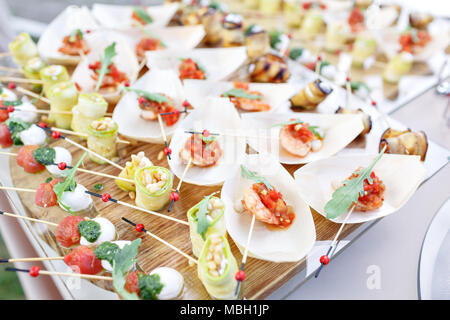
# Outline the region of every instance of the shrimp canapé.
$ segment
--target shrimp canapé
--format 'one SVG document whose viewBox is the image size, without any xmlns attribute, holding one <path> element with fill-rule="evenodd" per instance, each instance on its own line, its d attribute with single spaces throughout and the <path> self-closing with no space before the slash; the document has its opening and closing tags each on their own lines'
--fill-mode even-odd
<svg viewBox="0 0 450 320">
<path fill-rule="evenodd" d="M 202 80 L 206 79 L 205 73 L 202 69 L 198 64 L 197 62 L 190 58 L 185 58 L 187 59 L 181 59 L 181 61 L 179 67 L 179 76 L 181 80 L 188 79 L 197 79 Z"/>
<path fill-rule="evenodd" d="M 186 142 L 183 147 L 180 151 L 180 157 L 184 163 L 188 163 L 192 157 L 192 164 L 199 167 L 207 167 L 215 165 L 221 157 L 223 153 L 218 141 L 213 137 L 206 138 L 201 134 L 192 134 L 190 138 Z"/>
<path fill-rule="evenodd" d="M 386 187 L 380 178 L 372 171 L 371 174 L 372 183 L 371 185 L 367 179 L 364 180 L 364 196 L 359 195 L 358 202 L 356 203 L 355 210 L 364 212 L 369 211 L 375 210 L 379 208 L 383 205 L 384 199 L 384 195 Z M 354 172 L 351 176 L 346 179 L 346 181 L 353 179 L 358 177 L 358 173 Z"/>
<path fill-rule="evenodd" d="M 247 111 L 267 111 L 271 109 L 270 105 L 263 102 L 263 95 L 257 91 L 253 91 L 249 89 L 249 83 L 235 82 L 234 84 L 234 88 L 222 94 L 222 97 L 228 97 L 233 104 L 234 104 L 236 108 Z"/>
<path fill-rule="evenodd" d="M 281 129 L 279 134 L 280 144 L 286 151 L 296 156 L 303 157 L 309 154 L 310 150 L 315 152 L 321 149 L 323 145 L 323 139 L 322 135 L 318 132 L 316 126 L 312 126 L 307 123 L 304 123 L 298 120 L 293 119 L 284 125 Z"/>
<path fill-rule="evenodd" d="M 161 40 L 155 38 L 147 37 L 143 37 L 136 46 L 135 49 L 136 54 L 139 59 L 142 60 L 145 58 L 145 52 L 148 51 L 153 51 L 160 50 L 165 48 Z"/>
<path fill-rule="evenodd" d="M 174 107 L 174 102 L 167 96 L 163 94 L 153 94 L 151 95 L 157 97 L 157 99 L 150 99 L 150 96 L 140 96 L 138 99 L 139 106 L 141 110 L 141 118 L 152 121 L 157 119 L 159 113 L 169 113 L 173 112 L 173 114 L 163 116 L 163 119 L 167 126 L 171 126 L 175 124 L 179 120 L 180 114 L 179 110 Z"/>
<path fill-rule="evenodd" d="M 69 35 L 65 36 L 62 41 L 62 46 L 57 50 L 63 54 L 73 56 L 78 56 L 82 54 L 85 55 L 89 53 L 90 49 L 89 45 L 84 36 L 83 32 L 79 29 L 74 31 Z"/>
</svg>

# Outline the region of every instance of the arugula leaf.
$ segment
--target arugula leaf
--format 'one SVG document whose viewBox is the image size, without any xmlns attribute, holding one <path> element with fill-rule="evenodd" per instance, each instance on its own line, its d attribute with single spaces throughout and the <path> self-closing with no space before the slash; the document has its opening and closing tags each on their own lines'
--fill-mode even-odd
<svg viewBox="0 0 450 320">
<path fill-rule="evenodd" d="M 144 8 L 138 7 L 134 7 L 133 10 L 134 13 L 143 21 L 147 24 L 149 24 L 153 22 L 153 20 L 152 18 L 147 12 Z"/>
<path fill-rule="evenodd" d="M 271 128 L 280 126 L 282 127 L 294 124 L 301 124 L 305 123 L 303 121 L 298 119 L 293 119 L 295 120 L 292 120 L 285 122 L 275 124 L 269 127 Z"/>
<path fill-rule="evenodd" d="M 209 221 L 207 220 L 207 216 L 209 212 L 208 208 L 208 204 L 211 197 L 217 193 L 219 192 L 217 191 L 205 197 L 204 197 L 201 202 L 200 201 L 195 221 L 197 221 L 197 233 L 198 233 L 202 236 L 203 240 L 206 240 L 205 236 L 208 229 L 210 225 Z"/>
<path fill-rule="evenodd" d="M 244 31 L 244 35 L 247 36 L 252 33 L 253 29 L 256 25 L 257 24 L 252 24 Z"/>
<path fill-rule="evenodd" d="M 65 191 L 74 191 L 77 185 L 75 181 L 75 174 L 78 167 L 80 166 L 87 154 L 88 153 L 84 153 L 82 157 L 80 159 L 75 166 L 68 170 L 67 171 L 67 175 L 65 180 L 54 185 L 53 190 L 55 192 L 59 204 L 70 213 L 75 215 L 75 213 L 70 210 L 70 207 L 64 205 L 61 201 L 62 196 Z"/>
<path fill-rule="evenodd" d="M 316 129 L 320 128 L 318 127 L 320 126 L 310 125 L 312 126 L 308 126 L 308 130 L 312 132 L 317 138 L 322 139 L 323 139 L 323 137 L 320 132 L 319 133 Z"/>
<path fill-rule="evenodd" d="M 245 91 L 246 90 L 234 88 L 232 89 L 231 89 L 222 94 L 225 97 L 233 97 L 250 99 L 254 100 L 258 100 L 263 99 L 263 96 L 260 95 L 250 94 Z"/>
<path fill-rule="evenodd" d="M 328 219 L 333 219 L 348 211 L 351 206 L 358 201 L 360 195 L 364 195 L 364 181 L 367 179 L 370 185 L 374 182 L 371 177 L 372 170 L 375 165 L 380 159 L 386 150 L 386 145 L 382 151 L 378 154 L 369 166 L 356 171 L 358 176 L 350 180 L 346 180 L 344 185 L 335 190 L 332 195 L 332 199 L 327 202 L 324 208 Z"/>
<path fill-rule="evenodd" d="M 104 77 L 108 72 L 108 69 L 111 63 L 112 63 L 112 59 L 117 55 L 117 53 L 115 49 L 116 42 L 113 42 L 112 44 L 105 48 L 103 56 L 100 58 L 101 66 L 100 70 L 97 70 L 99 75 L 96 86 L 95 91 L 98 91 L 100 87 Z"/>
<path fill-rule="evenodd" d="M 10 131 L 11 137 L 13 141 L 14 145 L 23 145 L 23 143 L 20 138 L 20 132 L 26 130 L 31 127 L 32 123 L 25 122 L 18 118 L 13 117 L 8 119 L 5 123 Z"/>
<path fill-rule="evenodd" d="M 131 88 L 129 87 L 123 87 L 123 90 L 131 92 L 135 92 L 136 94 L 140 96 L 144 96 L 147 99 L 152 101 L 156 101 L 157 103 L 161 103 L 165 102 L 169 103 L 173 103 L 171 100 L 162 94 L 158 93 L 152 93 L 144 90 Z"/>
<path fill-rule="evenodd" d="M 298 47 L 290 50 L 289 54 L 289 58 L 295 61 L 296 60 L 301 56 L 302 56 L 304 49 L 299 47 Z"/>
<path fill-rule="evenodd" d="M 115 256 L 120 250 L 119 246 L 117 244 L 110 242 L 107 241 L 102 243 L 98 246 L 95 248 L 94 252 L 98 259 L 108 261 L 111 265 L 112 266 Z"/>
<path fill-rule="evenodd" d="M 248 170 L 245 166 L 241 165 L 241 176 L 248 179 L 255 181 L 257 183 L 263 183 L 269 190 L 273 190 L 273 186 L 263 177 L 258 176 L 256 172 Z"/>
<path fill-rule="evenodd" d="M 53 148 L 45 147 L 41 147 L 37 149 L 32 153 L 35 159 L 35 160 L 42 164 L 46 165 L 53 164 L 55 159 L 56 153 L 54 149 Z"/>
<path fill-rule="evenodd" d="M 69 42 L 73 43 L 74 42 L 77 40 L 77 36 L 79 36 L 80 39 L 83 39 L 83 32 L 79 29 L 77 29 L 72 31 L 69 38 Z"/>
<path fill-rule="evenodd" d="M 101 233 L 101 227 L 99 223 L 93 220 L 83 220 L 85 221 L 81 221 L 78 225 L 78 230 L 81 236 L 83 236 L 88 242 L 92 243 L 94 242 L 100 237 Z"/>
<path fill-rule="evenodd" d="M 139 274 L 138 277 L 138 286 L 140 290 L 140 295 L 141 299 L 146 300 L 157 300 L 158 298 L 158 294 L 160 293 L 164 286 L 161 282 L 160 280 L 160 276 L 157 274 L 147 275 L 143 274 Z"/>
<path fill-rule="evenodd" d="M 113 278 L 113 285 L 116 291 L 123 299 L 128 300 L 138 300 L 139 298 L 136 293 L 129 293 L 124 287 L 126 283 L 126 277 L 125 275 L 132 266 L 136 261 L 135 258 L 138 252 L 138 249 L 141 243 L 141 239 L 136 239 L 130 244 L 125 246 L 115 254 L 112 265 L 113 266 L 113 270 L 112 274 Z"/>
</svg>

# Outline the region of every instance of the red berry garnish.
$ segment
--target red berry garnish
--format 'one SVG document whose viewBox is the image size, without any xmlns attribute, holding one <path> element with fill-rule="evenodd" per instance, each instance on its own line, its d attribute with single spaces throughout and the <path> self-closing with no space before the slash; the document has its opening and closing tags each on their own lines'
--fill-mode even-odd
<svg viewBox="0 0 450 320">
<path fill-rule="evenodd" d="M 8 106 L 7 111 L 10 113 L 14 112 L 14 109 L 16 109 L 12 106 Z"/>
<path fill-rule="evenodd" d="M 322 10 L 324 10 L 328 7 L 324 4 L 321 4 L 319 5 Z"/>
<path fill-rule="evenodd" d="M 319 55 L 317 58 L 317 61 L 321 61 L 322 59 L 323 58 Z"/>
<path fill-rule="evenodd" d="M 173 112 L 174 115 L 179 116 L 180 114 L 180 110 L 179 109 L 175 109 Z"/>
<path fill-rule="evenodd" d="M 37 277 L 39 275 L 40 267 L 36 266 L 33 266 L 29 271 L 30 276 L 33 277 Z"/>
<path fill-rule="evenodd" d="M 104 194 L 103 194 L 101 199 L 102 199 L 103 202 L 108 202 L 111 198 L 110 194 L 106 193 Z"/>
<path fill-rule="evenodd" d="M 350 82 L 350 77 L 346 77 L 346 82 Z"/>
<path fill-rule="evenodd" d="M 95 69 L 95 65 L 93 64 L 89 64 L 88 67 L 89 69 L 94 70 Z"/>
<path fill-rule="evenodd" d="M 302 4 L 303 8 L 303 9 L 307 10 L 311 7 L 312 3 L 310 2 L 306 2 Z"/>
<path fill-rule="evenodd" d="M 179 200 L 179 196 L 178 192 L 172 192 L 170 195 L 170 200 L 175 202 Z"/>
<path fill-rule="evenodd" d="M 127 87 L 131 86 L 130 85 L 130 83 L 126 81 L 125 83 L 124 81 L 124 86 Z"/>
<path fill-rule="evenodd" d="M 210 134 L 210 132 L 209 131 L 205 129 L 206 130 L 203 130 L 202 134 L 204 137 L 208 137 Z"/>
<path fill-rule="evenodd" d="M 165 147 L 167 148 L 164 148 L 164 154 L 167 156 L 171 154 L 172 152 L 170 148 L 169 147 Z"/>
<path fill-rule="evenodd" d="M 376 106 L 377 105 L 376 101 L 372 100 L 374 101 L 371 102 L 372 106 Z"/>
<path fill-rule="evenodd" d="M 85 32 L 89 34 L 90 32 L 91 34 L 91 30 L 87 29 Z"/>
<path fill-rule="evenodd" d="M 185 100 L 182 105 L 182 106 L 186 108 L 189 107 L 190 104 L 189 103 L 187 100 Z"/>
<path fill-rule="evenodd" d="M 41 122 L 37 125 L 42 128 L 46 128 L 48 126 L 47 123 L 43 122 Z"/>
<path fill-rule="evenodd" d="M 67 166 L 65 162 L 59 162 L 57 166 L 59 170 L 65 170 Z"/>
<path fill-rule="evenodd" d="M 16 84 L 12 82 L 10 82 L 9 84 L 8 82 L 8 87 L 10 90 L 14 90 L 16 88 Z"/>
<path fill-rule="evenodd" d="M 138 98 L 138 103 L 141 104 L 145 104 L 147 101 L 148 100 L 144 97 L 142 96 Z"/>
<path fill-rule="evenodd" d="M 238 270 L 240 271 L 237 271 L 235 275 L 235 279 L 238 281 L 242 281 L 241 282 L 245 280 L 245 272 L 242 270 Z"/>
<path fill-rule="evenodd" d="M 60 132 L 59 131 L 55 131 L 52 133 L 52 137 L 55 139 L 58 139 L 60 136 Z"/>
<path fill-rule="evenodd" d="M 77 88 L 78 91 L 81 91 L 82 89 L 80 85 L 76 82 L 74 83 L 76 88 Z"/>
<path fill-rule="evenodd" d="M 292 39 L 292 34 L 290 33 L 288 33 L 287 36 L 289 39 Z"/>
<path fill-rule="evenodd" d="M 328 256 L 326 255 L 324 255 L 320 257 L 320 263 L 324 265 L 327 265 L 328 264 L 330 260 Z"/>
<path fill-rule="evenodd" d="M 136 224 L 135 228 L 137 232 L 142 232 L 144 229 L 144 225 L 142 224 Z"/>
</svg>

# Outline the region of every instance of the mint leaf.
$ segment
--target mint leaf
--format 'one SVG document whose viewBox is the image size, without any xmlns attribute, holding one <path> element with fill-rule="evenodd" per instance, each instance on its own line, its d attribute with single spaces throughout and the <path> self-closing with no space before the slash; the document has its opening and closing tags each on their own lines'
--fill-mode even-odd
<svg viewBox="0 0 450 320">
<path fill-rule="evenodd" d="M 78 39 L 77 38 L 78 35 L 80 39 L 83 39 L 83 32 L 79 29 L 75 29 L 77 30 L 72 31 L 69 38 L 69 42 L 73 43 L 74 42 Z"/>
<path fill-rule="evenodd" d="M 246 90 L 234 88 L 229 90 L 224 93 L 223 94 L 224 97 L 233 97 L 250 99 L 254 100 L 258 100 L 263 99 L 263 96 L 260 95 L 250 94 L 245 91 Z"/>
<path fill-rule="evenodd" d="M 258 176 L 256 172 L 248 170 L 245 166 L 241 165 L 241 176 L 248 179 L 255 181 L 257 183 L 263 183 L 269 190 L 273 190 L 273 186 L 263 177 Z"/>
<path fill-rule="evenodd" d="M 113 285 L 116 291 L 123 299 L 128 300 L 138 300 L 139 298 L 136 293 L 129 293 L 124 287 L 126 283 L 126 274 L 136 261 L 135 258 L 138 252 L 138 249 L 141 243 L 141 239 L 136 239 L 130 244 L 125 246 L 115 254 L 112 266 L 113 266 L 113 270 L 112 274 L 113 278 Z"/>
<path fill-rule="evenodd" d="M 278 31 L 274 31 L 270 32 L 270 44 L 271 48 L 276 49 L 277 44 L 280 42 L 281 42 L 281 37 L 283 34 L 283 32 L 276 30 Z"/>
<path fill-rule="evenodd" d="M 97 84 L 95 90 L 96 91 L 98 91 L 100 87 L 104 77 L 108 72 L 108 69 L 111 63 L 112 63 L 112 59 L 117 55 L 117 53 L 115 49 L 116 42 L 113 42 L 112 44 L 105 48 L 103 56 L 100 58 L 101 66 L 100 70 L 98 70 L 99 78 L 98 76 Z"/>
<path fill-rule="evenodd" d="M 368 167 L 361 169 L 355 172 L 359 175 L 351 180 L 346 180 L 344 185 L 335 190 L 332 195 L 332 199 L 327 202 L 324 208 L 326 214 L 328 219 L 333 219 L 348 211 L 352 204 L 357 202 L 360 196 L 364 195 L 364 181 L 367 179 L 370 185 L 373 181 L 370 176 L 375 165 L 380 159 L 386 150 L 386 145 L 380 153 L 379 153 Z"/>
</svg>

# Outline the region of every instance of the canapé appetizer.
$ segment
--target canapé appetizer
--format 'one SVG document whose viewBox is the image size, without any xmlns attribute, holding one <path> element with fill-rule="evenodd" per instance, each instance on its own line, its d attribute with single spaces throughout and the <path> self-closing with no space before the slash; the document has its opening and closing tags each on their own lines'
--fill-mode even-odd
<svg viewBox="0 0 450 320">
<path fill-rule="evenodd" d="M 408 52 L 412 54 L 417 54 L 433 39 L 427 30 L 418 30 L 413 28 L 409 28 L 403 32 L 399 37 L 398 41 L 401 47 L 400 52 Z"/>
<path fill-rule="evenodd" d="M 288 152 L 299 157 L 304 157 L 311 152 L 315 152 L 321 149 L 323 145 L 324 134 L 323 134 L 318 126 L 314 126 L 297 119 L 292 119 L 288 122 L 280 124 L 278 125 L 282 127 L 279 134 L 280 145 Z"/>
<path fill-rule="evenodd" d="M 411 69 L 413 64 L 414 59 L 412 54 L 408 52 L 401 52 L 393 57 L 388 63 L 385 67 L 383 74 L 383 80 L 389 83 L 396 84 L 400 81 L 401 77 L 408 73 Z"/>
<path fill-rule="evenodd" d="M 414 132 L 409 129 L 404 131 L 395 130 L 390 128 L 383 133 L 381 137 L 379 146 L 380 150 L 386 147 L 386 153 L 409 155 L 416 155 L 420 156 L 421 162 L 425 160 L 428 148 L 428 142 L 426 134 L 422 131 L 418 132 Z"/>
<path fill-rule="evenodd" d="M 355 67 L 362 68 L 365 62 L 369 57 L 373 56 L 376 50 L 376 40 L 372 36 L 367 33 L 362 33 L 357 36 L 355 41 L 353 45 L 352 54 L 351 52 L 352 60 L 352 65 Z"/>
<path fill-rule="evenodd" d="M 143 168 L 150 167 L 154 164 L 146 157 L 143 150 L 135 155 L 131 155 L 131 161 L 127 161 L 125 167 L 119 175 L 120 178 L 124 178 L 134 180 L 135 175 L 136 171 Z M 116 180 L 116 183 L 119 188 L 127 192 L 136 191 L 136 187 L 134 183 L 129 182 L 121 180 Z"/>
<path fill-rule="evenodd" d="M 262 101 L 263 97 L 262 93 L 257 91 L 253 91 L 249 89 L 249 84 L 241 82 L 234 82 L 234 88 L 225 92 L 220 96 L 224 97 L 228 97 L 233 104 L 234 104 L 236 108 L 246 111 L 267 111 L 271 109 L 270 105 Z"/>
<path fill-rule="evenodd" d="M 420 29 L 421 30 L 426 29 L 429 24 L 434 20 L 433 16 L 427 13 L 419 12 L 413 12 L 409 14 L 409 24 L 410 24 L 412 28 Z"/>
<path fill-rule="evenodd" d="M 222 46 L 227 47 L 240 46 L 244 44 L 244 36 L 242 16 L 235 14 L 228 14 L 223 18 L 222 25 Z"/>
<path fill-rule="evenodd" d="M 269 52 L 270 50 L 270 37 L 267 31 L 263 30 L 262 28 L 257 25 L 250 25 L 245 32 L 245 44 L 247 48 L 247 56 L 251 59 L 255 59 Z"/>
<path fill-rule="evenodd" d="M 135 49 L 136 54 L 139 60 L 141 60 L 145 59 L 145 52 L 148 51 L 162 50 L 162 49 L 166 48 L 165 44 L 159 39 L 154 37 L 149 36 L 145 36 L 136 44 Z"/>
<path fill-rule="evenodd" d="M 50 111 L 72 111 L 72 108 L 77 104 L 78 100 L 78 91 L 75 84 L 69 81 L 65 81 L 54 84 L 50 89 L 49 88 L 47 97 L 50 101 Z M 72 114 L 53 113 L 50 118 L 55 121 L 56 127 L 63 129 L 70 129 L 72 121 Z"/>
<path fill-rule="evenodd" d="M 318 79 L 312 82 L 311 82 L 304 88 L 290 99 L 291 105 L 294 108 L 299 108 L 307 110 L 311 110 L 316 108 L 333 90 L 331 86 L 324 82 Z"/>
<path fill-rule="evenodd" d="M 88 133 L 87 144 L 88 148 L 103 157 L 110 160 L 117 157 L 117 146 L 118 126 L 116 122 L 110 118 L 103 117 L 97 120 L 92 121 L 88 127 Z M 102 165 L 107 163 L 103 160 L 90 153 L 89 155 L 91 160 Z"/>
<path fill-rule="evenodd" d="M 84 134 L 89 134 L 88 128 L 92 121 L 99 119 L 105 116 L 107 110 L 108 104 L 104 98 L 100 94 L 96 93 L 80 93 L 78 99 L 78 103 L 72 109 L 72 118 L 71 127 L 73 131 Z"/>
<path fill-rule="evenodd" d="M 30 59 L 23 65 L 22 69 L 24 73 L 24 76 L 28 79 L 40 80 L 40 71 L 47 66 L 44 60 L 43 60 L 39 57 L 35 57 Z M 40 91 L 42 89 L 42 85 L 38 84 L 31 84 L 31 88 L 36 91 Z"/>
<path fill-rule="evenodd" d="M 184 58 L 186 59 L 181 59 L 181 61 L 178 68 L 179 72 L 179 76 L 181 80 L 188 79 L 206 79 L 205 71 L 197 62 L 190 58 Z"/>
<path fill-rule="evenodd" d="M 153 166 L 138 169 L 135 173 L 136 195 L 136 205 L 139 207 L 156 211 L 161 209 L 169 202 L 173 184 L 173 177 L 171 172 L 167 169 L 163 167 Z"/>
<path fill-rule="evenodd" d="M 46 67 L 45 67 L 40 70 L 40 78 L 43 82 L 43 89 L 46 96 L 48 97 L 49 93 L 51 87 L 59 82 L 68 81 L 70 80 L 69 75 L 67 70 L 64 66 L 60 65 L 51 65 Z"/>
<path fill-rule="evenodd" d="M 22 32 L 11 41 L 8 46 L 9 50 L 12 55 L 15 62 L 20 66 L 24 66 L 28 60 L 33 58 L 38 57 L 38 51 L 36 45 L 28 33 Z"/>
<path fill-rule="evenodd" d="M 364 126 L 364 128 L 360 135 L 361 136 L 365 135 L 371 131 L 372 125 L 372 120 L 369 114 L 365 113 L 361 108 L 356 109 L 341 107 L 340 107 L 336 110 L 335 114 L 357 114 L 361 115 L 361 119 Z"/>
<path fill-rule="evenodd" d="M 290 73 L 286 61 L 281 57 L 272 53 L 268 53 L 258 58 L 257 58 L 254 64 L 253 69 L 250 73 L 251 80 L 255 82 L 267 82 L 280 83 L 285 82 L 289 79 Z"/>
<path fill-rule="evenodd" d="M 192 165 L 200 167 L 207 167 L 214 166 L 218 162 L 221 157 L 223 153 L 222 149 L 215 136 L 210 136 L 206 137 L 202 134 L 192 134 L 187 140 L 184 145 L 179 154 L 180 158 L 182 162 L 187 164 L 192 158 Z"/>
<path fill-rule="evenodd" d="M 62 39 L 62 45 L 58 48 L 58 52 L 59 52 L 65 55 L 76 56 L 85 55 L 89 53 L 90 47 L 88 43 L 84 37 L 84 32 L 80 29 L 76 29 Z"/>
</svg>

